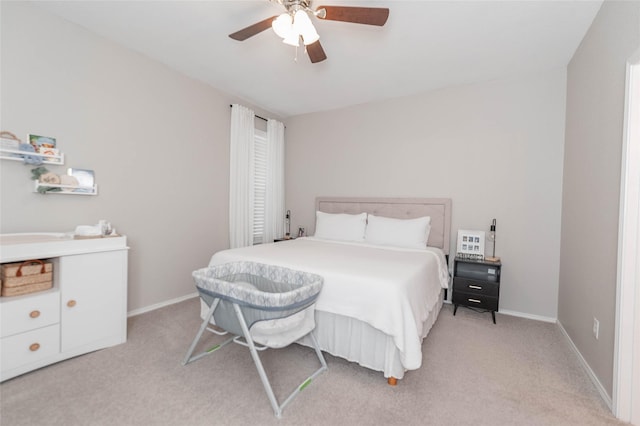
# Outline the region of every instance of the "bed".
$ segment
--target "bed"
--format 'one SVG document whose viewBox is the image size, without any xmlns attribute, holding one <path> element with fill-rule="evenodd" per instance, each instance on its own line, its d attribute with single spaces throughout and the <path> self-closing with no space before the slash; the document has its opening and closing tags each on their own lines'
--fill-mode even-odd
<svg viewBox="0 0 640 426">
<path fill-rule="evenodd" d="M 450 239 L 451 200 L 439 198 L 364 198 L 320 197 L 316 199 L 317 224 L 323 225 L 322 231 L 316 228 L 314 236 L 273 243 L 220 251 L 212 256 L 209 266 L 238 261 L 252 261 L 316 273 L 324 278 L 324 287 L 316 303 L 315 315 L 316 323 L 314 334 L 322 350 L 376 371 L 381 371 L 391 384 L 404 377 L 405 372 L 420 368 L 422 361 L 422 342 L 435 322 L 442 306 L 445 292 L 450 282 L 447 263 Z M 382 244 L 377 241 L 346 241 L 327 237 L 326 221 L 320 223 L 320 217 L 331 219 L 345 217 L 352 221 L 365 214 L 368 225 L 373 232 L 373 220 L 400 219 L 407 223 L 429 217 L 426 248 L 416 248 Z M 307 337 L 297 342 L 312 347 L 312 342 Z M 342 233 L 337 237 L 350 233 L 349 228 Z M 204 303 L 202 313 L 207 312 Z"/>
</svg>

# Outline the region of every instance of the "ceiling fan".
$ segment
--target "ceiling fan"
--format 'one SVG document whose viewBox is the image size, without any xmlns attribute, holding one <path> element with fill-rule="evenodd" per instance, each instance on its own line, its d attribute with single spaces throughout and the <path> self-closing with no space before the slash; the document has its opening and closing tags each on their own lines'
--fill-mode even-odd
<svg viewBox="0 0 640 426">
<path fill-rule="evenodd" d="M 327 58 L 319 40 L 319 36 L 309 16 L 321 19 L 354 23 L 381 26 L 385 24 L 388 18 L 389 8 L 334 6 L 320 6 L 315 11 L 310 8 L 311 0 L 269 0 L 281 4 L 287 10 L 283 14 L 270 17 L 231 34 L 228 37 L 238 41 L 243 41 L 271 27 L 277 35 L 283 38 L 284 43 L 298 47 L 301 40 L 306 47 L 306 51 L 312 63 L 321 62 Z"/>
</svg>

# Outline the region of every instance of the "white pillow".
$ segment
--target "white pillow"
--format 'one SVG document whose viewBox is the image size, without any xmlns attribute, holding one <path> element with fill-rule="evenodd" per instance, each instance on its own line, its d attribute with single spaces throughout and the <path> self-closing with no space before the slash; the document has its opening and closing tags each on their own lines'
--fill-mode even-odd
<svg viewBox="0 0 640 426">
<path fill-rule="evenodd" d="M 333 214 L 316 211 L 316 218 L 315 237 L 318 238 L 333 240 L 362 242 L 364 239 L 367 217 L 367 213 L 355 214 Z"/>
<path fill-rule="evenodd" d="M 368 218 L 368 224 L 366 229 L 365 240 L 367 243 L 400 247 L 406 248 L 426 249 L 427 243 L 430 231 L 430 217 L 426 216 L 414 219 L 398 219 L 369 215 Z"/>
</svg>

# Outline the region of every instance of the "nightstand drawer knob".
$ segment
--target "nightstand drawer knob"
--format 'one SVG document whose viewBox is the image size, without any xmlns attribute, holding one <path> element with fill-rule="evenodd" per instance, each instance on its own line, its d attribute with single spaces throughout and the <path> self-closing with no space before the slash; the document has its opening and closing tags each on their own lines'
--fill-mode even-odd
<svg viewBox="0 0 640 426">
<path fill-rule="evenodd" d="M 474 299 L 469 298 L 468 301 L 470 302 L 479 303 L 483 303 L 480 300 Z"/>
<path fill-rule="evenodd" d="M 472 285 L 468 285 L 468 288 L 482 290 L 482 287 L 480 286 Z"/>
</svg>

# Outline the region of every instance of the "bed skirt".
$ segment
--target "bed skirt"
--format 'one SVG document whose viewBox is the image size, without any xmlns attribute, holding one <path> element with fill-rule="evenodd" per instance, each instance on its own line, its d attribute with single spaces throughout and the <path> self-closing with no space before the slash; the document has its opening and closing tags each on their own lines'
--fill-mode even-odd
<svg viewBox="0 0 640 426">
<path fill-rule="evenodd" d="M 400 354 L 391 336 L 387 335 L 364 322 L 351 318 L 316 310 L 316 327 L 313 332 L 317 339 L 321 350 L 333 355 L 358 364 L 369 369 L 383 372 L 385 378 L 393 377 L 400 379 L 404 377 L 405 369 L 401 361 Z M 444 296 L 444 291 L 441 291 L 438 301 L 423 324 L 423 334 L 421 338 L 425 338 L 438 317 L 443 304 Z M 296 342 L 302 345 L 312 347 L 311 339 L 307 336 Z M 350 333 L 345 333 L 345 330 L 350 330 Z"/>
<path fill-rule="evenodd" d="M 316 327 L 313 332 L 317 339 L 321 350 L 330 354 L 358 364 L 371 370 L 383 372 L 385 378 L 393 377 L 397 379 L 403 379 L 406 370 L 402 364 L 400 354 L 393 341 L 392 337 L 364 322 L 344 316 L 321 311 L 315 310 Z M 444 297 L 444 289 L 440 294 L 438 300 L 423 324 L 423 334 L 421 338 L 425 338 L 436 320 L 442 308 Z M 312 347 L 310 337 L 306 336 L 296 342 L 305 346 Z M 207 305 L 201 301 L 201 317 L 207 313 Z M 345 333 L 345 330 L 350 330 L 350 333 Z"/>
</svg>

